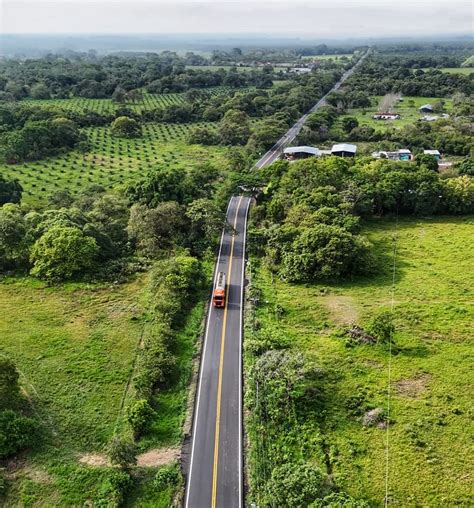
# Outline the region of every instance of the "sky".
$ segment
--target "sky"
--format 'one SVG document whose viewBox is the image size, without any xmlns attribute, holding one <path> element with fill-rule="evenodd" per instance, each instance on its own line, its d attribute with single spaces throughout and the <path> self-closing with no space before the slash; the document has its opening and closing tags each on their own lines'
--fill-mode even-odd
<svg viewBox="0 0 474 508">
<path fill-rule="evenodd" d="M 452 34 L 473 34 L 473 16 L 474 2 L 470 0 L 276 0 L 269 1 L 251 0 L 230 1 L 226 0 L 60 0 L 53 1 L 36 0 L 0 0 L 0 29 L 2 33 L 112 33 L 116 34 L 129 33 L 165 34 L 170 33 L 263 34 L 311 36 L 315 38 L 334 37 L 347 37 L 416 36 Z"/>
</svg>

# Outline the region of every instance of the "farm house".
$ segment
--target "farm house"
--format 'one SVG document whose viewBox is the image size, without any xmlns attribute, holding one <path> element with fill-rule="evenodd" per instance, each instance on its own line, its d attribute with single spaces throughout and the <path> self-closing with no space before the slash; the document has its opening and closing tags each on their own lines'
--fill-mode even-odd
<svg viewBox="0 0 474 508">
<path fill-rule="evenodd" d="M 377 159 L 385 159 L 399 161 L 409 161 L 413 160 L 413 155 L 409 149 L 400 149 L 396 151 L 386 151 L 372 152 L 372 156 Z"/>
<path fill-rule="evenodd" d="M 395 113 L 377 113 L 373 115 L 372 118 L 376 120 L 393 120 L 400 119 L 401 117 L 399 114 Z"/>
</svg>

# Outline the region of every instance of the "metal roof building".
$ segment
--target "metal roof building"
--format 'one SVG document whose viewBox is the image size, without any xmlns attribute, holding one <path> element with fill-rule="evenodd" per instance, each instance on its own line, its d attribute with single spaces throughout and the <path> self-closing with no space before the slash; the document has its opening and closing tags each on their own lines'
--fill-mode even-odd
<svg viewBox="0 0 474 508">
<path fill-rule="evenodd" d="M 305 146 L 299 146 L 295 147 L 288 147 L 284 149 L 283 153 L 286 155 L 305 154 L 312 155 L 316 156 L 319 155 L 319 149 L 315 147 Z"/>
<path fill-rule="evenodd" d="M 355 155 L 357 151 L 357 146 L 352 144 L 342 143 L 340 144 L 336 144 L 332 146 L 331 153 L 332 155 L 336 155 L 344 157 L 347 156 L 355 156 Z"/>
</svg>

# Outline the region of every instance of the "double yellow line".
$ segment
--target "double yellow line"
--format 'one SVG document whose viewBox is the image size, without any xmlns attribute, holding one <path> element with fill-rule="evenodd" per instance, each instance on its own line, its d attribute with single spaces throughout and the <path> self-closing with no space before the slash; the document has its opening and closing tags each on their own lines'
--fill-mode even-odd
<svg viewBox="0 0 474 508">
<path fill-rule="evenodd" d="M 215 435 L 214 458 L 212 492 L 212 508 L 216 507 L 217 488 L 218 466 L 219 443 L 220 425 L 221 400 L 222 392 L 222 385 L 223 369 L 225 345 L 227 316 L 228 312 L 228 296 L 231 278 L 234 246 L 235 234 L 233 232 L 231 243 L 230 255 L 228 273 L 223 320 L 221 339 L 221 344 L 220 359 L 218 377 L 217 403 L 216 412 Z M 241 196 L 237 206 L 233 227 L 235 232 L 237 224 L 238 215 L 243 196 Z"/>
</svg>

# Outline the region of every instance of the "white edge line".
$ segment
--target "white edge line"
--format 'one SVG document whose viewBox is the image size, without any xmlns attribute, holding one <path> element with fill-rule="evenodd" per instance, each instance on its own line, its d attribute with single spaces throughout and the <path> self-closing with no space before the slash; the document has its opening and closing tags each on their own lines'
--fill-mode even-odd
<svg viewBox="0 0 474 508">
<path fill-rule="evenodd" d="M 201 390 L 203 370 L 206 355 L 208 334 L 210 324 L 212 309 L 212 302 L 211 300 L 207 318 L 206 329 L 205 333 L 199 372 L 199 382 L 197 395 L 197 399 L 195 407 L 195 412 L 193 420 L 192 435 L 192 447 L 188 479 L 187 478 L 186 490 L 185 507 L 188 507 L 193 465 L 194 454 L 197 430 L 200 401 Z M 220 263 L 223 241 L 225 233 L 225 225 L 222 231 L 218 255 L 214 270 L 213 283 L 213 288 L 214 288 L 216 281 L 218 269 Z M 226 222 L 232 201 L 234 200 L 234 196 L 232 196 L 229 201 L 226 213 Z"/>
<path fill-rule="evenodd" d="M 242 392 L 243 388 L 242 369 L 242 358 L 243 336 L 242 331 L 243 327 L 244 307 L 244 280 L 246 264 L 246 245 L 247 223 L 248 214 L 251 201 L 251 199 L 249 199 L 247 204 L 245 216 L 243 245 L 242 258 L 241 292 L 241 303 L 240 326 L 239 355 L 239 506 L 243 508 L 243 494 L 242 496 L 243 484 L 242 463 L 243 459 L 242 436 L 243 435 L 242 414 Z"/>
</svg>

